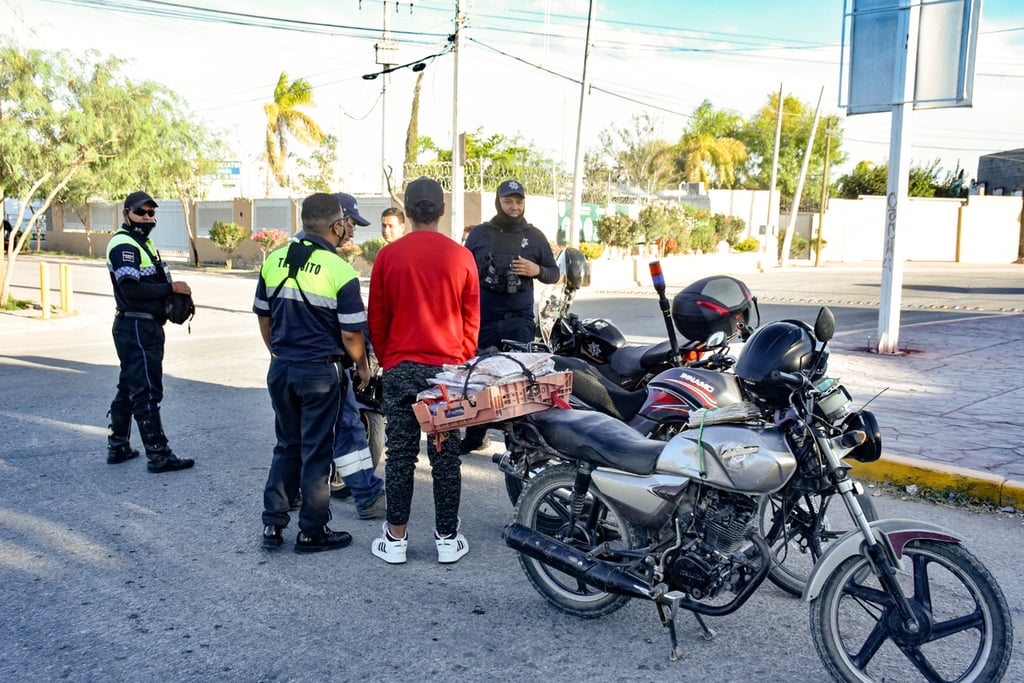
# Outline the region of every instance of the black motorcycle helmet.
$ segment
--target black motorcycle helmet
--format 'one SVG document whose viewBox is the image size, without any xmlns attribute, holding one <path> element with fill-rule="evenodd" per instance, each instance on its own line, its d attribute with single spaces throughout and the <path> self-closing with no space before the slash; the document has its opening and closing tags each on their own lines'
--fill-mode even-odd
<svg viewBox="0 0 1024 683">
<path fill-rule="evenodd" d="M 586 258 L 581 250 L 573 248 L 566 248 L 560 255 L 559 259 L 562 272 L 565 278 L 565 286 L 573 290 L 576 290 L 590 285 L 590 265 Z"/>
<path fill-rule="evenodd" d="M 735 368 L 735 372 L 751 395 L 773 407 L 783 407 L 788 405 L 790 389 L 780 381 L 770 379 L 773 371 L 807 374 L 813 382 L 824 372 L 826 356 L 819 357 L 815 352 L 816 340 L 809 326 L 799 321 L 786 320 L 770 323 L 757 330 L 745 344 Z"/>
</svg>

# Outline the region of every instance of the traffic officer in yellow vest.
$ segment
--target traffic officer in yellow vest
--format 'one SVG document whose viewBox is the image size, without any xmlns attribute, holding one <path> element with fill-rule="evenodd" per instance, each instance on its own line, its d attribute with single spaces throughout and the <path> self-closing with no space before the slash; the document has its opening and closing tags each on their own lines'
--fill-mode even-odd
<svg viewBox="0 0 1024 683">
<path fill-rule="evenodd" d="M 177 457 L 170 449 L 161 423 L 160 404 L 163 398 L 162 372 L 165 338 L 166 307 L 170 293 L 191 294 L 189 284 L 172 280 L 167 265 L 160 259 L 149 236 L 156 224 L 157 203 L 145 192 L 137 191 L 128 195 L 123 206 L 124 223 L 108 243 L 107 264 L 114 292 L 116 310 L 112 333 L 120 364 L 120 372 L 116 395 L 110 407 L 107 463 L 112 464 L 122 463 L 140 455 L 130 446 L 131 420 L 134 415 L 146 452 L 149 472 L 160 473 L 192 468 L 195 460 Z"/>
<path fill-rule="evenodd" d="M 347 220 L 337 197 L 318 192 L 304 199 L 301 210 L 303 235 L 269 255 L 261 270 L 253 306 L 263 340 L 271 354 L 267 382 L 275 417 L 276 444 L 264 492 L 263 546 L 272 550 L 283 545 L 282 530 L 289 524 L 289 502 L 302 494 L 294 552 L 305 553 L 337 549 L 349 545 L 353 539 L 348 532 L 331 530 L 327 525 L 331 517 L 329 479 L 332 467 L 336 428 L 348 379 L 343 367 L 354 363 L 360 388 L 368 384 L 370 376 L 364 336 L 366 315 L 355 270 L 335 252 L 346 231 Z"/>
</svg>

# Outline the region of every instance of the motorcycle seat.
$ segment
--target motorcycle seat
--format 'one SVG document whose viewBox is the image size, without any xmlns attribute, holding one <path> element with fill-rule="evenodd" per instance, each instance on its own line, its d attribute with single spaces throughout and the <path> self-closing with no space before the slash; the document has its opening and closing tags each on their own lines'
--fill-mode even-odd
<svg viewBox="0 0 1024 683">
<path fill-rule="evenodd" d="M 618 348 L 611 354 L 610 361 L 611 369 L 620 375 L 627 377 L 633 377 L 646 371 L 665 365 L 671 352 L 671 344 L 669 339 L 655 344 L 645 345 L 629 345 Z"/>
<path fill-rule="evenodd" d="M 548 445 L 572 458 L 583 460 L 595 465 L 612 468 L 639 475 L 647 475 L 654 472 L 656 463 L 667 442 L 647 439 L 626 424 L 600 412 L 552 409 L 532 414 L 526 417 L 537 429 Z"/>
<path fill-rule="evenodd" d="M 577 358 L 553 356 L 555 369 L 561 371 L 571 371 L 573 375 L 572 395 L 589 408 L 606 414 L 623 421 L 628 422 L 639 412 L 647 397 L 646 389 L 631 391 L 624 389 L 605 377 L 595 368 L 587 362 Z"/>
</svg>

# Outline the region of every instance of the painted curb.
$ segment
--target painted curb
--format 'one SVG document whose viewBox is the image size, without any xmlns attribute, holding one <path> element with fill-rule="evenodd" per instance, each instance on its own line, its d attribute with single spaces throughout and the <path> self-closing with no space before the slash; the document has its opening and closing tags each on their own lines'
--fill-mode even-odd
<svg viewBox="0 0 1024 683">
<path fill-rule="evenodd" d="M 851 474 L 858 479 L 880 483 L 885 482 L 901 485 L 913 484 L 938 490 L 948 490 L 969 495 L 1000 506 L 1011 505 L 1019 508 L 1024 502 L 1024 482 L 1009 480 L 1004 477 L 961 467 L 934 463 L 914 458 L 895 455 L 886 455 L 871 464 L 847 460 L 852 467 Z"/>
</svg>

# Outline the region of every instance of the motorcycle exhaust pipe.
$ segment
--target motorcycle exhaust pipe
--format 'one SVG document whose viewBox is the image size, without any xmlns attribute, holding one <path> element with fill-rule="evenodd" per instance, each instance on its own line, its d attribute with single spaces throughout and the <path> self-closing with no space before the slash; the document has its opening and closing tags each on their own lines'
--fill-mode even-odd
<svg viewBox="0 0 1024 683">
<path fill-rule="evenodd" d="M 505 526 L 502 536 L 508 546 L 520 553 L 576 578 L 597 589 L 612 593 L 650 600 L 654 599 L 654 591 L 649 584 L 631 575 L 623 569 L 587 557 L 585 553 L 549 537 L 541 534 L 521 524 L 516 523 Z"/>
</svg>

